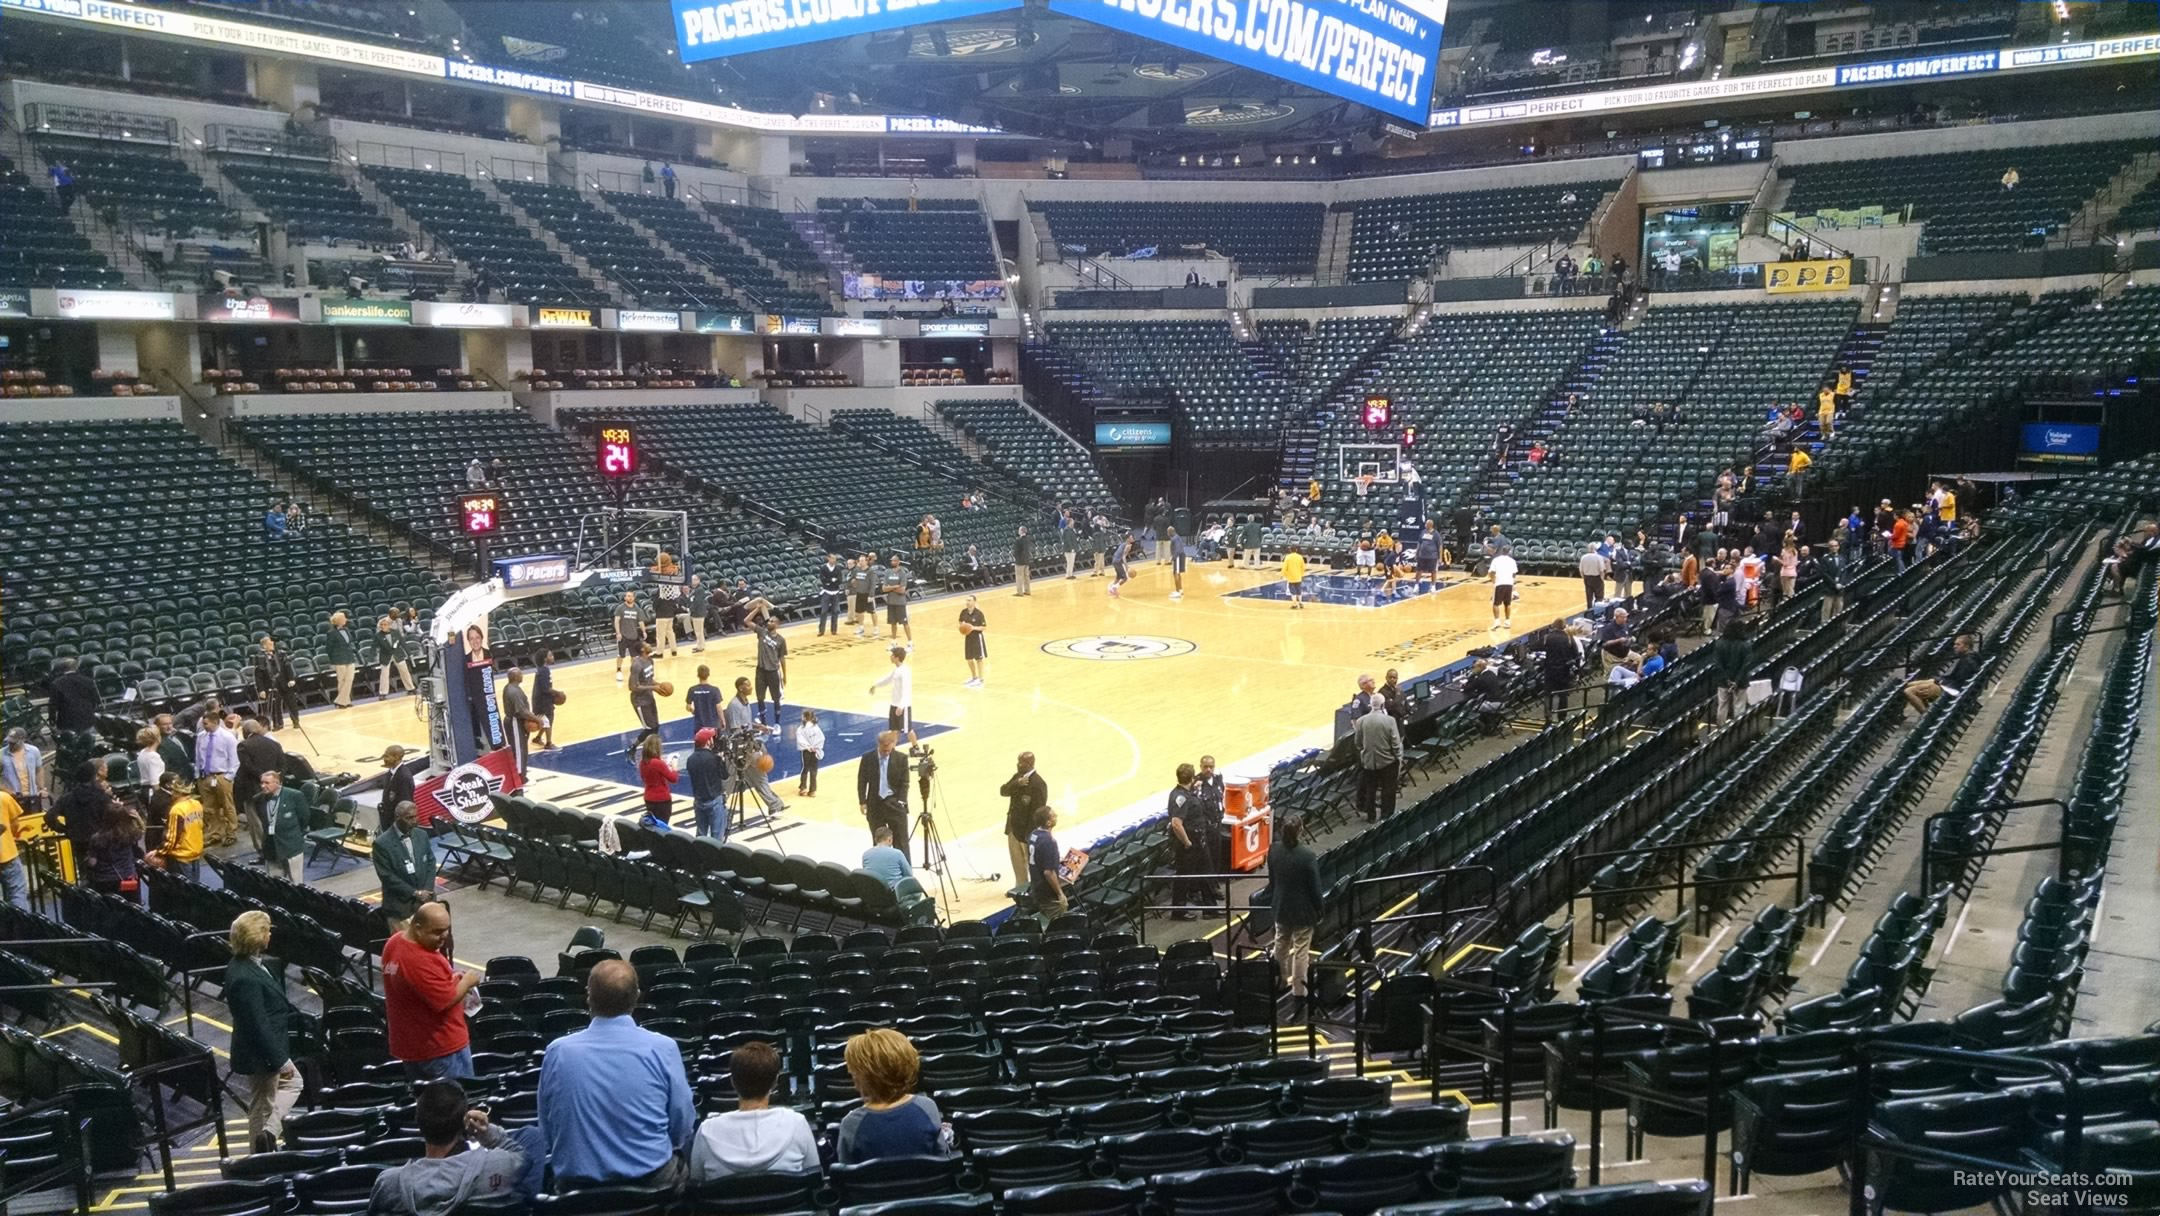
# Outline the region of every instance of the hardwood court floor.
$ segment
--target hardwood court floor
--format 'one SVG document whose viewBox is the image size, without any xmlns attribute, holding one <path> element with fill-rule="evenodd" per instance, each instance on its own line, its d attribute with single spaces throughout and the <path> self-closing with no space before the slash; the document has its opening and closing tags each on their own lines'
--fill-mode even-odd
<svg viewBox="0 0 2160 1216">
<path fill-rule="evenodd" d="M 1106 596 L 1107 578 L 1037 578 L 1030 598 L 1016 598 L 1008 586 L 981 593 L 989 650 L 986 687 L 970 689 L 956 625 L 962 602 L 954 596 L 913 604 L 916 720 L 952 728 L 930 740 L 940 769 L 932 807 L 951 854 L 959 916 L 982 916 L 1004 905 L 1011 869 L 1002 835 L 1004 800 L 996 793 L 1022 750 L 1033 750 L 1060 817 L 1060 842 L 1084 845 L 1125 811 L 1161 804 L 1177 765 L 1211 753 L 1227 773 L 1262 772 L 1274 755 L 1327 742 L 1334 712 L 1355 690 L 1356 675 L 1396 667 L 1406 682 L 1507 634 L 1490 631 L 1490 585 L 1470 580 L 1377 607 L 1309 602 L 1301 611 L 1268 596 L 1280 573 L 1209 563 L 1187 571 L 1184 599 L 1171 602 L 1169 573 L 1143 564 L 1118 599 Z M 834 726 L 833 713 L 882 719 L 886 700 L 868 686 L 890 666 L 883 638 L 817 637 L 813 623 L 786 628 L 791 651 L 787 703 L 816 706 L 827 720 L 827 758 L 817 798 L 796 798 L 792 775 L 774 783 L 789 806 L 771 837 L 754 828 L 738 839 L 853 865 L 869 841 L 853 795 L 855 758 L 875 741 L 860 725 Z M 308 740 L 289 728 L 279 737 L 323 765 L 372 772 L 386 743 L 424 744 L 425 730 L 407 697 L 307 715 Z M 558 665 L 554 683 L 569 696 L 555 727 L 558 744 L 624 739 L 636 722 L 608 658 Z M 550 772 L 546 755 L 534 756 L 531 796 L 632 815 L 640 810 L 620 741 L 576 749 L 621 771 Z M 677 696 L 661 705 L 664 722 L 685 718 L 680 699 L 703 662 L 724 692 L 754 667 L 752 640 L 739 634 L 657 664 Z M 1572 610 L 1582 594 L 1574 579 L 1521 579 L 1514 613 L 1519 629 L 1534 628 Z M 794 772 L 792 738 L 775 743 L 785 773 Z M 689 823 L 686 781 L 676 801 L 678 823 Z M 687 726 L 668 731 L 671 753 Z"/>
</svg>

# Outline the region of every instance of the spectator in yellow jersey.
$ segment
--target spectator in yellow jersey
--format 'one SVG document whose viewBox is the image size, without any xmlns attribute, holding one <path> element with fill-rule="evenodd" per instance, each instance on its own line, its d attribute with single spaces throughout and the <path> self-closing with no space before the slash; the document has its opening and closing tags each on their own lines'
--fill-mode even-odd
<svg viewBox="0 0 2160 1216">
<path fill-rule="evenodd" d="M 0 790 L 0 891 L 8 904 L 25 911 L 30 910 L 26 866 L 21 854 L 21 826 L 22 808 L 12 794 Z"/>
<path fill-rule="evenodd" d="M 1796 446 L 1791 453 L 1788 463 L 1788 483 L 1795 497 L 1803 496 L 1804 492 L 1805 471 L 1812 465 L 1812 458 L 1804 448 Z"/>
<path fill-rule="evenodd" d="M 1287 584 L 1293 609 L 1302 609 L 1303 583 L 1306 570 L 1306 560 L 1300 548 L 1293 546 L 1285 556 L 1282 565 L 1282 574 Z"/>
<path fill-rule="evenodd" d="M 193 793 L 192 784 L 179 774 L 167 771 L 161 787 L 172 797 L 166 816 L 163 841 L 156 854 L 157 864 L 169 870 L 176 869 L 199 881 L 200 862 L 204 849 L 204 809 L 201 801 Z"/>
</svg>

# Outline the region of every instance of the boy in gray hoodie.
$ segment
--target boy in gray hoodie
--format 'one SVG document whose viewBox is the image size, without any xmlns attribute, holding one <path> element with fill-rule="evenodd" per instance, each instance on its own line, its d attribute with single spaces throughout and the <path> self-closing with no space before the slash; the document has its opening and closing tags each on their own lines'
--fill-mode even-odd
<svg viewBox="0 0 2160 1216">
<path fill-rule="evenodd" d="M 698 1128 L 692 1144 L 689 1171 L 692 1184 L 732 1175 L 774 1172 L 792 1173 L 819 1169 L 821 1156 L 807 1119 L 795 1110 L 770 1106 L 771 1092 L 779 1073 L 780 1057 L 772 1044 L 754 1040 L 739 1045 L 730 1055 L 730 1071 L 739 1104 L 736 1110 L 707 1117 Z"/>
<path fill-rule="evenodd" d="M 449 1216 L 468 1202 L 512 1192 L 530 1197 L 538 1188 L 544 1165 L 544 1153 L 528 1142 L 522 1131 L 509 1133 L 488 1124 L 485 1112 L 469 1110 L 466 1093 L 456 1081 L 436 1080 L 422 1087 L 417 1094 L 416 1124 L 426 1144 L 424 1157 L 384 1171 L 375 1182 L 368 1209 L 369 1216 Z M 480 1147 L 466 1148 L 468 1138 Z"/>
</svg>

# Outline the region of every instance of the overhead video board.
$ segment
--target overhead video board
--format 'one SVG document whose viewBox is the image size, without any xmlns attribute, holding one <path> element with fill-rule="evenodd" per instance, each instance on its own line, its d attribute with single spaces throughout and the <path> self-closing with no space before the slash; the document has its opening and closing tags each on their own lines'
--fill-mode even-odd
<svg viewBox="0 0 2160 1216">
<path fill-rule="evenodd" d="M 1428 120 L 1447 0 L 1048 0 L 1053 11 L 1162 42 L 1318 90 L 1421 125 Z"/>
<path fill-rule="evenodd" d="M 680 59 L 692 62 L 1020 8 L 1018 0 L 672 0 Z"/>
</svg>

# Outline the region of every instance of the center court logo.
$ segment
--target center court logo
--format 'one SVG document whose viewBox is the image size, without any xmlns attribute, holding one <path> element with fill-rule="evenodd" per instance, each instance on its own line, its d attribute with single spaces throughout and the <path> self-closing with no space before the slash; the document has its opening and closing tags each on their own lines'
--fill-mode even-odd
<svg viewBox="0 0 2160 1216">
<path fill-rule="evenodd" d="M 1194 643 L 1181 639 L 1143 635 L 1092 635 L 1057 640 L 1046 643 L 1041 647 L 1043 652 L 1054 656 L 1097 661 L 1125 661 L 1159 659 L 1183 656 L 1197 650 Z"/>
</svg>

